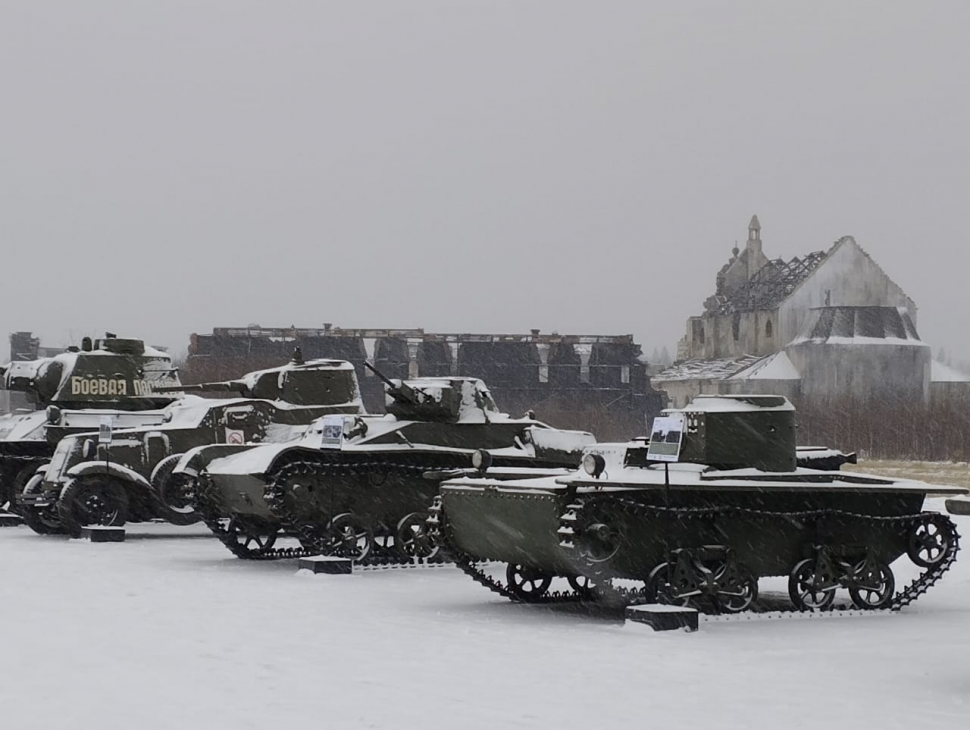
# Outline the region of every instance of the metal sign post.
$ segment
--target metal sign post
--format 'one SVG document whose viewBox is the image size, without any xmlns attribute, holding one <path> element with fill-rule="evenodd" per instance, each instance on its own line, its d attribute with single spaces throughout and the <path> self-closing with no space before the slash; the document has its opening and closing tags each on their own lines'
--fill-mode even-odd
<svg viewBox="0 0 970 730">
<path fill-rule="evenodd" d="M 98 441 L 99 446 L 103 446 L 104 450 L 106 470 L 109 464 L 109 455 L 110 445 L 112 441 L 113 424 L 113 420 L 111 416 L 101 416 L 99 424 Z"/>
</svg>

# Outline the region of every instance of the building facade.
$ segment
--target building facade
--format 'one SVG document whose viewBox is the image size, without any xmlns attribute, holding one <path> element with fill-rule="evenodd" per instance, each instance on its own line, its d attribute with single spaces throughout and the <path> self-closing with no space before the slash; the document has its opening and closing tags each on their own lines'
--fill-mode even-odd
<svg viewBox="0 0 970 730">
<path fill-rule="evenodd" d="M 420 329 L 344 329 L 327 325 L 320 329 L 247 327 L 214 329 L 211 334 L 192 334 L 183 374 L 185 383 L 234 378 L 247 371 L 281 364 L 299 347 L 304 358 L 333 358 L 347 360 L 356 366 L 365 405 L 370 412 L 383 412 L 383 384 L 363 363 L 370 363 L 391 379 L 425 376 L 466 376 L 484 379 L 499 406 L 513 415 L 534 409 L 539 417 L 561 425 L 578 426 L 594 412 L 603 417 L 597 435 L 601 438 L 630 437 L 644 432 L 646 422 L 665 406 L 664 396 L 653 388 L 641 348 L 631 336 L 542 334 L 536 329 L 527 334 L 433 334 Z"/>
</svg>

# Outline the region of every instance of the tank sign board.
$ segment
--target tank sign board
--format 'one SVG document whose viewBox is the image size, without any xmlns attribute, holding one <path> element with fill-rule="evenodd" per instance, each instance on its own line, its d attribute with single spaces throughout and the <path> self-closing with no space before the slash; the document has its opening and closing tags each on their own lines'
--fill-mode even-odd
<svg viewBox="0 0 970 730">
<path fill-rule="evenodd" d="M 648 460 L 670 462 L 678 462 L 683 438 L 684 422 L 682 416 L 662 416 L 654 419 L 647 455 Z"/>
</svg>

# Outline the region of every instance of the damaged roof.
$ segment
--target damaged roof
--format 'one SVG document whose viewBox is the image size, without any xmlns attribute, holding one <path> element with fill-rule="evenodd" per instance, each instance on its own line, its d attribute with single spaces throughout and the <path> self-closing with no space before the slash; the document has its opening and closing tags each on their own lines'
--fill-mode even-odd
<svg viewBox="0 0 970 730">
<path fill-rule="evenodd" d="M 774 309 L 790 296 L 795 289 L 825 260 L 828 254 L 824 251 L 816 251 L 801 258 L 795 257 L 787 262 L 781 259 L 770 260 L 749 280 L 735 291 L 728 294 L 716 294 L 709 312 L 723 314 Z"/>
</svg>

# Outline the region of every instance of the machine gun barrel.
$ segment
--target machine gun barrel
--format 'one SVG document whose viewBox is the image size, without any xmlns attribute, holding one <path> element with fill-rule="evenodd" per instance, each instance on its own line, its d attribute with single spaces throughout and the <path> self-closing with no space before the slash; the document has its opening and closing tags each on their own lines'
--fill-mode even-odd
<svg viewBox="0 0 970 730">
<path fill-rule="evenodd" d="M 369 362 L 365 360 L 363 363 L 364 367 L 370 371 L 392 390 L 397 392 L 400 388 L 390 379 Z"/>
</svg>

